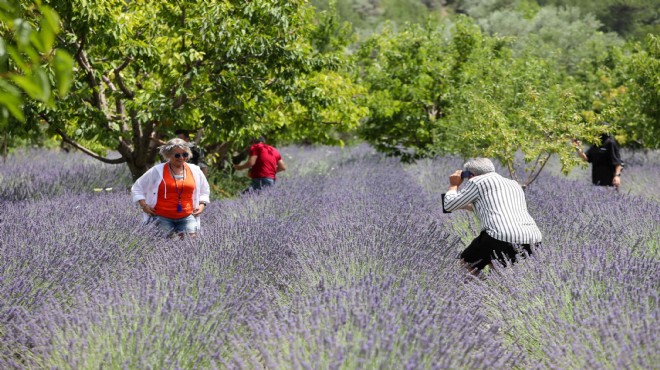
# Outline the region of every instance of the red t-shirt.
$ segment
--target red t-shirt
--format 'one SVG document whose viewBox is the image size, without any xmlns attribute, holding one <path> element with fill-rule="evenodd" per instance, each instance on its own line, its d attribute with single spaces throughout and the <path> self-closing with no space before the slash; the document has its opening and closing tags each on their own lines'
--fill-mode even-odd
<svg viewBox="0 0 660 370">
<path fill-rule="evenodd" d="M 277 170 L 277 162 L 282 159 L 279 153 L 275 148 L 264 143 L 258 143 L 251 146 L 250 151 L 250 157 L 257 156 L 257 159 L 254 166 L 253 165 L 250 171 L 250 177 L 254 179 L 259 178 L 270 178 L 275 179 Z"/>
</svg>

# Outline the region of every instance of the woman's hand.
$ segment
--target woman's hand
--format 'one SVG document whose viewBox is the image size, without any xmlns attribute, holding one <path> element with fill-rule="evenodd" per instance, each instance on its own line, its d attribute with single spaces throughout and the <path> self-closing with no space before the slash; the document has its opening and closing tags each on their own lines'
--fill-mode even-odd
<svg viewBox="0 0 660 370">
<path fill-rule="evenodd" d="M 200 203 L 198 207 L 199 208 L 194 209 L 192 215 L 196 217 L 200 215 L 205 209 L 206 208 L 206 204 L 204 203 Z"/>
<path fill-rule="evenodd" d="M 156 215 L 155 214 L 154 210 L 146 204 L 142 205 L 141 204 L 142 211 L 152 216 Z"/>
</svg>

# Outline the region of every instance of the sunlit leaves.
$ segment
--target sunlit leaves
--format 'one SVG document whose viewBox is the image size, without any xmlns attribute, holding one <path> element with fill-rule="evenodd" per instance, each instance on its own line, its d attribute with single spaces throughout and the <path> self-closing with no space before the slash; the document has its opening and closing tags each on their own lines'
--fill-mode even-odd
<svg viewBox="0 0 660 370">
<path fill-rule="evenodd" d="M 395 155 L 402 155 L 404 159 L 408 159 L 431 153 L 433 141 L 429 131 L 437 120 L 444 115 L 447 104 L 447 94 L 456 76 L 456 66 L 460 63 L 444 30 L 436 24 L 430 22 L 426 26 L 410 25 L 397 32 L 387 28 L 379 35 L 375 36 L 363 43 L 357 53 L 362 70 L 361 77 L 369 89 L 369 94 L 364 97 L 364 103 L 369 109 L 369 116 L 361 127 L 360 131 L 363 138 L 385 152 Z"/>
<path fill-rule="evenodd" d="M 580 89 L 552 61 L 539 58 L 533 53 L 514 53 L 511 47 L 511 39 L 486 36 L 468 19 L 460 19 L 446 31 L 429 23 L 426 29 L 418 26 L 410 26 L 395 34 L 387 30 L 363 44 L 359 52 L 364 71 L 363 78 L 369 85 L 371 94 L 367 100 L 371 114 L 361 129 L 363 137 L 378 148 L 390 154 L 399 155 L 406 159 L 443 153 L 457 153 L 463 156 L 487 156 L 500 160 L 522 183 L 530 183 L 550 155 L 559 155 L 567 170 L 579 162 L 569 144 L 572 138 L 591 138 L 597 135 L 596 116 L 586 121 L 582 115 L 581 102 L 575 95 Z M 522 152 L 529 174 L 525 180 L 516 173 L 515 159 L 517 152 Z"/>
<path fill-rule="evenodd" d="M 354 98 L 360 91 L 353 88 L 343 47 L 348 32 L 335 32 L 340 26 L 316 15 L 305 1 L 206 1 L 202 4 L 196 1 L 163 2 L 108 0 L 94 1 L 52 1 L 52 6 L 60 12 L 64 31 L 63 44 L 68 50 L 76 50 L 76 68 L 70 98 L 47 112 L 49 120 L 72 136 L 83 125 L 81 141 L 99 137 L 103 145 L 115 145 L 121 137 L 119 151 L 130 161 L 140 162 L 133 169 L 137 175 L 156 159 L 153 143 L 146 136 L 156 132 L 163 137 L 171 136 L 176 129 L 204 129 L 203 144 L 209 146 L 230 144 L 233 150 L 240 150 L 246 141 L 257 134 L 266 135 L 273 142 L 303 138 L 311 141 L 334 142 L 337 132 L 355 128 L 363 114 Z M 315 78 L 330 70 L 347 88 L 343 90 Z M 315 128 L 294 134 L 302 122 Z M 294 105 L 300 106 L 295 116 L 284 114 Z M 282 118 L 272 122 L 267 116 L 276 113 Z M 337 125 L 323 124 L 328 119 L 337 120 Z M 310 94 L 309 85 L 319 90 L 318 94 Z M 80 120 L 81 112 L 90 119 Z"/>
<path fill-rule="evenodd" d="M 68 91 L 72 83 L 73 72 L 74 62 L 73 58 L 67 53 L 58 50 L 55 54 L 55 62 L 54 66 L 55 78 L 56 86 L 60 97 L 63 97 Z"/>
<path fill-rule="evenodd" d="M 633 54 L 629 56 L 626 65 L 626 73 L 632 80 L 628 85 L 630 89 L 629 94 L 629 111 L 633 116 L 630 120 L 639 126 L 633 126 L 626 130 L 629 134 L 634 135 L 638 141 L 642 143 L 644 147 L 653 148 L 660 148 L 660 36 L 649 34 L 643 44 L 636 45 Z M 622 122 L 624 127 L 631 122 Z"/>
<path fill-rule="evenodd" d="M 53 106 L 53 87 L 57 90 L 60 97 L 65 95 L 71 82 L 71 57 L 63 50 L 54 51 L 55 38 L 59 30 L 59 18 L 56 12 L 49 7 L 39 3 L 33 4 L 31 11 L 38 13 L 37 19 L 30 19 L 30 13 L 21 13 L 16 3 L 9 1 L 5 1 L 0 8 L 0 19 L 3 23 L 0 42 L 0 68 L 3 72 L 2 81 L 0 85 L 0 105 L 2 126 L 5 126 L 11 117 L 19 121 L 25 121 L 25 116 L 23 112 L 23 93 L 33 100 Z M 52 83 L 49 68 L 55 69 L 55 84 Z M 31 21 L 38 22 L 38 26 L 33 25 Z M 18 89 L 14 88 L 9 82 L 13 83 Z"/>
</svg>

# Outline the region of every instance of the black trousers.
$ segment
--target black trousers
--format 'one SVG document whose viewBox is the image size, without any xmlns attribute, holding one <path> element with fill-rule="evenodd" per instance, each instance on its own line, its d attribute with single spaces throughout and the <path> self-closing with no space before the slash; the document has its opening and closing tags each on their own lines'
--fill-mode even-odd
<svg viewBox="0 0 660 370">
<path fill-rule="evenodd" d="M 493 238 L 484 231 L 482 231 L 461 254 L 460 258 L 467 262 L 472 266 L 480 270 L 490 264 L 492 260 L 496 259 L 505 265 L 506 258 L 512 262 L 516 262 L 516 256 L 525 250 L 531 256 L 532 252 L 530 244 L 521 244 L 517 245 L 499 240 Z"/>
</svg>

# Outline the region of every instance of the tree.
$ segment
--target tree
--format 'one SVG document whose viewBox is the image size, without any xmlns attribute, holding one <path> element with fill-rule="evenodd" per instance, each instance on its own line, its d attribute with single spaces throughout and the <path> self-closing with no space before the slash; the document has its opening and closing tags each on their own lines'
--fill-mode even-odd
<svg viewBox="0 0 660 370">
<path fill-rule="evenodd" d="M 441 124 L 449 103 L 448 94 L 460 68 L 461 59 L 454 53 L 443 29 L 433 22 L 429 22 L 423 26 L 415 24 L 408 24 L 397 33 L 388 26 L 379 34 L 373 36 L 362 44 L 357 54 L 361 68 L 361 78 L 368 87 L 370 94 L 364 98 L 364 103 L 369 109 L 369 116 L 360 128 L 359 132 L 360 136 L 381 151 L 393 156 L 400 156 L 407 161 L 431 154 L 434 146 L 433 127 Z"/>
<path fill-rule="evenodd" d="M 359 123 L 360 110 L 354 107 L 353 97 L 332 85 L 341 82 L 352 94 L 360 91 L 347 76 L 343 51 L 318 52 L 309 37 L 319 26 L 310 7 L 303 0 L 283 1 L 195 1 L 155 2 L 144 0 L 101 0 L 92 2 L 81 0 L 53 0 L 50 5 L 61 15 L 63 31 L 57 42 L 73 55 L 77 66 L 71 93 L 53 107 L 37 108 L 35 116 L 47 123 L 52 130 L 77 148 L 106 163 L 126 163 L 135 178 L 144 173 L 157 159 L 157 146 L 150 138 L 156 133 L 170 134 L 175 128 L 204 129 L 203 144 L 221 161 L 238 145 L 259 134 L 275 136 L 282 131 L 284 138 L 303 136 L 290 133 L 303 127 L 310 141 L 337 142 L 331 133 L 350 129 Z M 106 158 L 105 149 L 117 150 L 120 158 Z M 339 104 L 347 106 L 332 117 L 327 113 Z M 292 106 L 299 107 L 294 118 L 287 119 Z M 331 119 L 332 123 L 318 122 L 322 119 Z"/>
<path fill-rule="evenodd" d="M 328 0 L 312 0 L 310 3 L 318 9 L 328 9 L 329 7 L 336 6 L 340 19 L 351 23 L 356 31 L 363 35 L 368 35 L 380 28 L 384 23 L 389 22 L 391 26 L 402 25 L 406 23 L 416 23 L 423 24 L 428 16 L 440 18 L 444 12 L 445 0 Z"/>
<path fill-rule="evenodd" d="M 449 123 L 443 135 L 451 139 L 454 146 L 452 151 L 467 157 L 484 156 L 497 159 L 508 169 L 511 177 L 525 186 L 533 183 L 553 154 L 559 158 L 564 174 L 580 162 L 570 144 L 572 139 L 583 138 L 592 143 L 597 141 L 597 136 L 603 128 L 598 125 L 601 115 L 584 115 L 581 102 L 576 93 L 581 87 L 562 74 L 557 72 L 558 68 L 545 60 L 530 56 L 512 58 L 506 50 L 494 53 L 490 50 L 482 49 L 480 54 L 475 55 L 460 89 L 457 89 L 448 119 Z M 522 167 L 516 157 L 522 155 Z"/>
<path fill-rule="evenodd" d="M 626 80 L 626 92 L 624 106 L 620 124 L 629 138 L 647 148 L 660 149 L 660 36 L 649 34 L 644 43 L 635 42 L 632 46 L 632 53 L 626 56 L 624 67 L 624 75 L 629 76 Z"/>
<path fill-rule="evenodd" d="M 466 157 L 487 156 L 498 160 L 509 169 L 511 177 L 526 186 L 535 180 L 551 155 L 558 155 L 565 172 L 578 162 L 570 143 L 571 138 L 585 138 L 589 141 L 596 141 L 600 129 L 597 124 L 599 116 L 583 116 L 580 103 L 574 92 L 580 88 L 553 64 L 527 53 L 514 56 L 509 40 L 484 35 L 474 23 L 463 17 L 447 30 L 429 25 L 424 29 L 413 25 L 397 34 L 385 32 L 366 43 L 360 53 L 365 70 L 364 78 L 368 83 L 373 98 L 369 100 L 370 116 L 361 132 L 364 138 L 382 151 L 408 159 L 447 153 L 455 153 Z M 523 180 L 516 161 L 517 153 L 521 153 L 524 161 L 523 170 L 529 174 Z"/>
<path fill-rule="evenodd" d="M 573 73 L 580 62 L 586 59 L 592 59 L 610 47 L 622 46 L 624 42 L 616 33 L 605 33 L 601 32 L 602 24 L 593 15 L 582 12 L 578 7 L 560 8 L 552 6 L 519 9 L 524 2 L 520 2 L 517 9 L 494 9 L 476 20 L 485 32 L 492 36 L 513 37 L 513 49 L 517 52 L 530 52 L 541 58 L 553 60 L 560 67 L 566 69 L 569 73 Z"/>
<path fill-rule="evenodd" d="M 656 34 L 660 33 L 660 7 L 657 1 L 653 0 L 540 0 L 537 2 L 543 6 L 550 5 L 561 7 L 571 6 L 578 7 L 585 13 L 589 13 L 594 15 L 604 24 L 603 31 L 616 32 L 627 39 L 643 40 L 646 34 L 651 33 Z"/>
<path fill-rule="evenodd" d="M 2 139 L 3 155 L 6 155 L 12 136 L 23 138 L 38 130 L 34 123 L 25 121 L 24 102 L 27 98 L 53 107 L 55 97 L 63 97 L 67 92 L 71 84 L 73 61 L 66 51 L 54 48 L 55 38 L 59 31 L 59 17 L 53 9 L 38 2 L 30 3 L 23 11 L 12 1 L 2 0 L 0 6 L 0 131 L 4 133 Z"/>
</svg>

